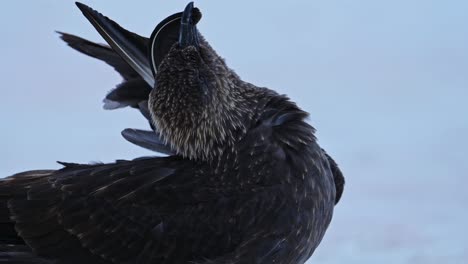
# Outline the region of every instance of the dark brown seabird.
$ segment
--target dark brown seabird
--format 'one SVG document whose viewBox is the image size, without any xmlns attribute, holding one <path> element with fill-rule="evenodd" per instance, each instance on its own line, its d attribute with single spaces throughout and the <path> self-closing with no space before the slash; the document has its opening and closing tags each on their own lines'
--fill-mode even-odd
<svg viewBox="0 0 468 264">
<path fill-rule="evenodd" d="M 63 169 L 27 171 L 0 180 L 0 262 L 57 264 L 152 263 L 242 264 L 263 263 L 295 264 L 306 262 L 319 244 L 331 220 L 334 207 L 343 192 L 344 178 L 335 161 L 317 144 L 313 127 L 306 123 L 307 114 L 286 97 L 271 90 L 242 81 L 200 34 L 196 26 L 202 14 L 190 3 L 183 12 L 172 15 L 159 24 L 149 39 L 123 29 L 116 23 L 83 4 L 76 4 L 111 47 L 94 43 L 63 32 L 62 37 L 72 48 L 108 63 L 122 75 L 124 82 L 106 96 L 104 108 L 113 109 L 128 106 L 136 108 L 150 121 L 152 131 L 128 129 L 121 132 L 126 139 L 140 146 L 167 154 L 167 157 L 144 157 L 129 161 L 120 160 L 109 164 L 85 164 L 63 163 Z"/>
</svg>

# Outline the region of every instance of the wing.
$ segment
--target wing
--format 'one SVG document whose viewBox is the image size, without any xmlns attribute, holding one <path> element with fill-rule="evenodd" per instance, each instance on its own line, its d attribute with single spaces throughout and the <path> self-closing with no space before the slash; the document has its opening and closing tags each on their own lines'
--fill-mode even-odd
<svg viewBox="0 0 468 264">
<path fill-rule="evenodd" d="M 125 61 L 153 88 L 155 85 L 154 77 L 160 62 L 166 56 L 173 44 L 177 42 L 179 32 L 181 13 L 177 13 L 170 16 L 165 19 L 158 24 L 152 34 L 150 39 L 144 38 L 123 28 L 115 22 L 89 7 L 81 3 L 76 3 L 83 14 L 112 48 Z M 194 11 L 194 17 L 196 24 L 201 18 L 201 12 L 195 8 Z"/>
<path fill-rule="evenodd" d="M 76 1 L 76 4 L 83 14 L 112 48 L 124 60 L 147 82 L 150 87 L 154 87 L 154 77 L 150 68 L 147 52 L 148 39 L 140 36 L 123 28 L 115 22 L 89 7 Z"/>
<path fill-rule="evenodd" d="M 184 184 L 176 182 L 184 177 L 186 162 L 173 158 L 156 158 L 131 161 L 122 161 L 112 164 L 86 165 L 66 164 L 66 168 L 56 171 L 36 171 L 19 174 L 0 181 L 0 193 L 8 208 L 8 213 L 2 210 L 1 215 L 8 215 L 14 224 L 18 236 L 41 257 L 55 259 L 65 263 L 99 263 L 105 260 L 122 263 L 138 257 L 138 263 L 149 263 L 150 259 L 163 258 L 165 253 L 158 250 L 163 244 L 165 214 L 172 215 L 174 210 L 183 210 L 183 206 L 177 207 L 179 197 L 184 200 L 183 190 L 179 187 L 180 193 L 172 195 L 173 188 Z M 172 178 L 170 182 L 163 182 L 168 176 Z M 2 231 L 2 243 L 8 243 L 4 239 Z M 172 201 L 168 202 L 166 196 L 170 197 Z M 13 236 L 9 235 L 7 239 L 12 240 Z"/>
<path fill-rule="evenodd" d="M 176 157 L 166 158 L 144 158 L 131 161 L 121 161 L 111 164 L 84 165 L 63 163 L 66 167 L 57 171 L 34 171 L 18 174 L 0 181 L 0 192 L 4 206 L 0 212 L 4 219 L 9 219 L 1 229 L 0 244 L 12 243 L 12 239 L 20 246 L 22 239 L 39 257 L 59 261 L 56 263 L 167 263 L 185 263 L 190 260 L 216 257 L 231 251 L 240 243 L 242 230 L 252 222 L 253 215 L 258 213 L 259 202 L 271 199 L 265 199 L 266 192 L 260 187 L 255 192 L 262 195 L 255 195 L 251 192 L 240 193 L 237 187 L 225 188 L 213 183 L 213 176 L 209 167 Z M 11 235 L 5 236 L 4 230 L 12 231 L 13 224 L 17 236 Z M 249 206 L 240 211 L 245 205 Z"/>
<path fill-rule="evenodd" d="M 142 37 L 123 28 L 115 22 L 89 7 L 80 3 L 76 3 L 80 10 L 112 48 L 91 42 L 73 35 L 61 33 L 61 38 L 73 48 L 83 53 L 104 61 L 115 68 L 123 77 L 125 81 L 107 95 L 104 100 L 104 109 L 115 109 L 130 106 L 138 109 L 147 118 L 152 129 L 156 132 L 152 136 L 149 132 L 131 129 L 122 131 L 122 135 L 131 142 L 145 148 L 168 154 L 174 154 L 169 145 L 164 144 L 152 122 L 147 107 L 147 102 L 151 88 L 154 84 L 154 75 L 161 60 L 166 56 L 173 44 L 177 42 L 180 23 L 181 13 L 177 13 L 168 17 L 157 25 L 150 39 Z M 201 14 L 198 9 L 194 9 L 196 23 L 200 20 Z"/>
<path fill-rule="evenodd" d="M 124 82 L 120 84 L 114 89 L 108 93 L 104 100 L 104 109 L 115 109 L 129 106 L 137 108 L 139 103 L 148 99 L 151 88 L 129 64 L 125 61 L 113 50 L 108 46 L 92 42 L 70 34 L 58 32 L 63 40 L 72 48 L 91 57 L 104 61 L 111 66 L 124 78 Z"/>
<path fill-rule="evenodd" d="M 0 181 L 0 194 L 8 209 L 3 208 L 0 214 L 9 216 L 9 227 L 1 229 L 0 244 L 5 244 L 14 236 L 4 237 L 4 230 L 11 230 L 13 224 L 17 235 L 15 249 L 21 246 L 21 239 L 37 255 L 27 254 L 28 258 L 38 257 L 56 261 L 52 263 L 184 263 L 228 256 L 237 249 L 253 253 L 245 245 L 268 248 L 282 234 L 281 225 L 286 224 L 293 208 L 286 209 L 287 204 L 281 196 L 281 186 L 246 186 L 242 191 L 236 185 L 220 186 L 215 179 L 222 175 L 211 174 L 209 167 L 196 165 L 192 162 L 175 157 L 161 158 L 147 158 L 130 161 L 121 161 L 111 164 L 83 165 L 64 163 L 65 168 L 57 171 L 35 171 L 18 174 Z M 265 225 L 269 230 L 260 230 L 257 225 Z M 273 233 L 265 233 L 272 230 L 278 230 Z M 263 232 L 262 238 L 255 238 Z M 235 176 L 226 173 L 226 177 Z"/>
<path fill-rule="evenodd" d="M 104 108 L 110 110 L 130 106 L 139 109 L 142 114 L 148 121 L 153 131 L 145 131 L 134 129 L 125 129 L 122 133 L 123 137 L 134 144 L 147 149 L 165 154 L 174 154 L 171 148 L 163 142 L 158 132 L 153 130 L 156 128 L 152 124 L 149 111 L 147 106 L 147 102 L 151 88 L 121 57 L 108 46 L 92 42 L 70 34 L 58 32 L 63 40 L 71 47 L 76 50 L 90 56 L 101 60 L 112 66 L 118 72 L 122 75 L 124 81 L 106 95 L 104 102 Z"/>
<path fill-rule="evenodd" d="M 77 51 L 89 56 L 100 60 L 105 62 L 109 65 L 113 67 L 125 80 L 128 80 L 141 77 L 127 62 L 126 62 L 112 49 L 109 46 L 93 42 L 71 34 L 61 32 L 57 32 L 62 40 L 68 44 L 69 46 Z"/>
<path fill-rule="evenodd" d="M 141 114 L 146 118 L 153 131 L 145 131 L 134 129 L 125 129 L 122 133 L 123 137 L 132 143 L 147 149 L 165 154 L 174 154 L 174 152 L 161 138 L 151 121 L 151 117 L 148 109 L 147 102 L 151 88 L 120 56 L 109 47 L 104 45 L 95 43 L 67 33 L 58 32 L 63 40 L 71 47 L 76 50 L 90 56 L 101 60 L 114 67 L 114 69 L 120 73 L 125 80 L 105 96 L 104 103 L 104 109 L 110 110 L 130 106 L 139 109 Z"/>
<path fill-rule="evenodd" d="M 332 170 L 325 154 L 316 142 L 313 128 L 304 121 L 308 115 L 285 97 L 274 94 L 272 100 L 266 105 L 265 109 L 242 141 L 241 146 L 240 164 L 250 164 L 247 166 L 240 166 L 240 175 L 249 175 L 248 182 L 256 181 L 256 185 L 271 186 L 264 192 L 265 196 L 257 195 L 258 200 L 253 199 L 245 203 L 244 208 L 248 210 L 251 205 L 255 206 L 255 213 L 242 212 L 244 216 L 251 216 L 254 221 L 243 223 L 250 228 L 246 230 L 245 237 L 251 238 L 241 243 L 235 250 L 225 255 L 203 263 L 231 263 L 235 264 L 246 263 L 304 263 L 311 255 L 320 242 L 331 220 L 335 198 Z"/>
</svg>

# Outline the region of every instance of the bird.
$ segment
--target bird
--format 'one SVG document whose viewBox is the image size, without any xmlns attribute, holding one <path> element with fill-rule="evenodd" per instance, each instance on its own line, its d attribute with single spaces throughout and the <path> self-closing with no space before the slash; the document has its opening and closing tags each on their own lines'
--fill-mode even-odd
<svg viewBox="0 0 468 264">
<path fill-rule="evenodd" d="M 331 221 L 335 205 L 339 202 L 344 188 L 344 177 L 336 162 L 318 145 L 314 129 L 307 121 L 307 114 L 286 96 L 244 81 L 231 69 L 202 35 L 196 26 L 202 13 L 190 2 L 183 11 L 167 18 L 158 25 L 149 39 L 126 30 L 100 13 L 81 3 L 76 4 L 110 46 L 101 45 L 61 32 L 61 37 L 73 48 L 110 64 L 123 76 L 124 82 L 106 96 L 105 104 L 109 109 L 129 106 L 137 109 L 152 123 L 149 131 L 124 130 L 121 134 L 132 143 L 168 155 L 116 161 L 112 163 L 81 164 L 62 162 L 63 168 L 56 170 L 35 170 L 22 172 L 0 180 L 0 262 L 59 264 L 90 263 L 172 263 L 220 264 L 275 263 L 294 264 L 304 263 L 319 245 Z"/>
</svg>

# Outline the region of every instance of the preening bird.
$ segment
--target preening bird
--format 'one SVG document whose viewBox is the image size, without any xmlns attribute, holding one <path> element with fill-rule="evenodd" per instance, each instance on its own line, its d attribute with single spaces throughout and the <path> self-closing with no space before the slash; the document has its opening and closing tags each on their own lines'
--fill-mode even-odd
<svg viewBox="0 0 468 264">
<path fill-rule="evenodd" d="M 104 107 L 110 109 L 129 106 L 139 109 L 150 122 L 152 131 L 123 130 L 124 137 L 137 145 L 167 154 L 167 157 L 144 157 L 128 161 L 121 160 L 107 164 L 86 164 L 62 163 L 64 167 L 58 170 L 37 170 L 20 173 L 0 180 L 0 262 L 17 263 L 169 263 L 230 264 L 273 263 L 289 264 L 304 263 L 319 245 L 332 218 L 333 211 L 343 192 L 344 178 L 333 159 L 319 146 L 314 135 L 314 128 L 306 122 L 307 114 L 288 98 L 269 89 L 255 86 L 242 80 L 203 38 L 196 25 L 201 18 L 201 12 L 190 3 L 183 12 L 172 15 L 161 22 L 149 38 L 138 36 L 85 5 L 77 3 L 78 7 L 108 43 L 110 47 L 62 33 L 62 39 L 75 49 L 110 64 L 123 76 L 124 82 L 106 96 Z"/>
</svg>

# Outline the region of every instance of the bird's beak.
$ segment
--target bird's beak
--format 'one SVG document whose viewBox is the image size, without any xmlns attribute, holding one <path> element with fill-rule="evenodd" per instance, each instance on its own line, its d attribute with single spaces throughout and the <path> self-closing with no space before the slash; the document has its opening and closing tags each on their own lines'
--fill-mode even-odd
<svg viewBox="0 0 468 264">
<path fill-rule="evenodd" d="M 196 27 L 196 22 L 193 15 L 194 6 L 192 1 L 186 7 L 182 15 L 180 28 L 179 33 L 179 45 L 182 49 L 188 46 L 192 46 L 199 47 L 199 38 L 198 31 Z"/>
</svg>

